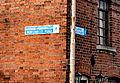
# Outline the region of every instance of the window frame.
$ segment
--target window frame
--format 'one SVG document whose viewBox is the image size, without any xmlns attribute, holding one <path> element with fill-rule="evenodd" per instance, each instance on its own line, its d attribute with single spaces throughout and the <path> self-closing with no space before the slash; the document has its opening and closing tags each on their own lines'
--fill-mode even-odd
<svg viewBox="0 0 120 83">
<path fill-rule="evenodd" d="M 99 0 L 98 13 L 98 27 L 97 38 L 98 36 L 97 44 L 100 45 L 106 46 L 110 46 L 110 36 L 109 23 L 109 2 L 104 0 Z M 102 7 L 103 6 L 102 8 L 100 2 L 101 3 L 103 4 Z M 100 12 L 102 14 L 100 17 Z"/>
<path fill-rule="evenodd" d="M 107 8 L 107 12 L 108 14 L 107 18 L 108 22 L 107 20 L 107 25 L 104 26 L 107 27 L 107 39 L 105 43 L 107 43 L 103 45 L 99 44 L 100 40 L 99 35 L 98 29 L 99 31 L 99 10 L 101 10 L 99 7 L 99 5 L 98 6 L 98 23 L 97 36 L 97 44 L 96 49 L 98 50 L 102 50 L 112 52 L 113 54 L 117 52 L 116 49 L 117 48 L 113 48 L 111 43 L 110 40 L 111 39 L 110 36 L 111 35 L 110 32 L 110 12 L 109 8 L 110 10 L 111 0 L 110 1 L 105 0 L 99 0 L 99 4 L 100 3 L 100 1 L 106 2 L 104 1 L 106 1 L 107 5 L 108 3 Z"/>
<path fill-rule="evenodd" d="M 79 78 L 80 82 L 79 82 L 80 83 L 83 81 L 85 81 L 87 83 L 89 82 L 89 78 L 84 75 L 83 74 L 80 80 Z M 78 80 L 75 80 L 75 83 L 79 83 L 78 82 Z"/>
</svg>

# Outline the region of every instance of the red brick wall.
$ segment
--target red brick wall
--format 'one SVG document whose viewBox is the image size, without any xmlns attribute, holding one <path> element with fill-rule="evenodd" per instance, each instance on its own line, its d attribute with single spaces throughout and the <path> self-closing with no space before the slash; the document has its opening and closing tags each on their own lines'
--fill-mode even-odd
<svg viewBox="0 0 120 83">
<path fill-rule="evenodd" d="M 91 77 L 91 80 L 95 80 L 95 76 L 99 74 L 101 70 L 103 76 L 113 77 L 117 77 L 120 78 L 120 43 L 119 45 L 120 37 L 120 4 L 119 0 L 112 0 L 111 3 L 110 13 L 110 17 L 111 39 L 111 43 L 113 48 L 116 48 L 117 52 L 115 54 L 111 52 L 105 51 L 101 51 L 96 49 L 97 44 L 97 37 L 98 19 L 98 0 L 77 0 L 77 20 L 76 25 L 81 27 L 85 27 L 87 30 L 87 36 L 85 37 L 77 35 L 76 36 L 76 72 L 81 72 L 81 73 Z M 95 57 L 95 61 L 96 63 L 94 67 L 91 66 L 91 56 L 94 55 Z"/>
<path fill-rule="evenodd" d="M 97 23 L 97 14 L 98 16 L 97 9 L 97 0 L 96 2 L 81 0 L 77 0 L 77 12 L 76 16 L 77 16 L 76 26 L 79 26 L 87 29 L 87 35 L 86 37 L 78 35 L 76 35 L 76 61 L 77 65 L 76 66 L 82 65 L 81 66 L 83 69 L 76 67 L 79 69 L 77 70 L 83 71 L 83 72 L 88 74 L 89 76 L 90 72 L 90 68 L 91 64 L 90 63 L 90 59 L 91 55 L 95 55 L 96 51 L 96 41 L 97 25 L 98 21 Z M 87 72 L 84 72 L 85 71 Z"/>
<path fill-rule="evenodd" d="M 67 0 L 1 0 L 0 3 L 0 79 L 1 83 L 2 83 L 6 80 L 7 80 L 11 83 L 64 83 L 66 78 L 66 29 L 66 25 L 67 19 L 66 21 L 67 13 Z M 52 25 L 54 24 L 59 24 L 60 26 L 60 33 L 56 34 L 38 35 L 25 35 L 24 32 L 25 26 L 33 26 L 48 25 Z"/>
</svg>

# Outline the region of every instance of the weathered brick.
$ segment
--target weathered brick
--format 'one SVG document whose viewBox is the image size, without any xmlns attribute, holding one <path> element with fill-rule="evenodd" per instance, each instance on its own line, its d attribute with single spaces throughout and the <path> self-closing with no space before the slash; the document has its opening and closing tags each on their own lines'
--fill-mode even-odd
<svg viewBox="0 0 120 83">
<path fill-rule="evenodd" d="M 101 51 L 96 49 L 97 43 L 97 38 L 98 20 L 98 6 L 99 0 L 77 0 L 77 12 L 76 17 L 77 15 L 76 24 L 78 26 L 85 27 L 87 30 L 87 36 L 85 37 L 81 37 L 83 36 L 76 35 L 76 72 L 79 72 L 86 75 L 91 77 L 90 81 L 91 80 L 92 80 L 91 83 L 95 80 L 95 78 L 100 72 L 101 71 L 103 76 L 108 76 L 108 78 L 111 77 L 115 77 L 119 78 L 120 76 L 120 72 L 119 74 L 120 68 L 120 66 L 118 66 L 120 63 L 119 53 L 120 51 L 119 44 L 120 26 L 120 5 L 118 0 L 111 0 L 110 17 L 110 30 L 111 28 L 110 35 L 110 41 L 112 45 L 113 48 L 116 48 L 117 52 L 115 54 L 107 51 Z M 93 69 L 91 66 L 91 62 L 90 60 L 92 55 L 96 56 L 95 57 L 95 61 L 96 63 Z"/>
<path fill-rule="evenodd" d="M 9 73 L 10 74 L 10 78 L 9 83 L 57 83 L 59 80 L 59 83 L 64 83 L 66 78 L 66 68 L 64 68 L 66 65 L 66 55 L 66 51 L 64 51 L 66 48 L 66 42 L 65 38 L 66 34 L 62 34 L 62 33 L 66 33 L 66 26 L 67 22 L 66 18 L 67 14 L 66 9 L 67 11 L 67 0 L 16 0 L 5 0 L 7 1 L 2 0 L 1 2 L 0 0 L 0 30 L 1 34 L 0 39 L 0 62 L 2 62 L 1 67 L 3 74 L 4 77 L 5 73 Z M 60 33 L 56 34 L 40 35 L 25 35 L 24 32 L 25 26 L 35 26 L 48 25 L 52 25 L 54 24 L 59 24 L 60 26 Z M 2 78 L 0 83 L 4 82 L 2 80 L 7 81 Z"/>
</svg>

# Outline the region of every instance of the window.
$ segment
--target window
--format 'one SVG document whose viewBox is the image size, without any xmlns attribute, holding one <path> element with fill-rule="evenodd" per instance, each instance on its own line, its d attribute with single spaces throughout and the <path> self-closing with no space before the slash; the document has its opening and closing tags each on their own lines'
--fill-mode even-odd
<svg viewBox="0 0 120 83">
<path fill-rule="evenodd" d="M 87 80 L 81 80 L 80 83 L 87 83 Z"/>
<path fill-rule="evenodd" d="M 82 77 L 78 79 L 75 80 L 75 83 L 88 83 L 88 78 L 86 76 L 82 75 Z"/>
<path fill-rule="evenodd" d="M 109 37 L 110 33 L 109 35 L 110 31 L 109 33 L 109 13 L 108 8 L 109 10 L 109 5 L 107 1 L 108 0 L 99 0 L 99 4 L 98 13 L 99 17 L 98 15 L 98 24 L 99 22 L 98 27 L 98 33 L 97 34 L 98 36 L 97 40 L 98 38 L 97 43 L 98 45 L 109 46 L 110 44 Z"/>
<path fill-rule="evenodd" d="M 109 82 L 107 83 L 118 83 L 114 80 L 109 80 Z"/>
<path fill-rule="evenodd" d="M 120 79 L 116 77 L 112 77 L 108 78 L 108 83 L 120 83 Z"/>
</svg>

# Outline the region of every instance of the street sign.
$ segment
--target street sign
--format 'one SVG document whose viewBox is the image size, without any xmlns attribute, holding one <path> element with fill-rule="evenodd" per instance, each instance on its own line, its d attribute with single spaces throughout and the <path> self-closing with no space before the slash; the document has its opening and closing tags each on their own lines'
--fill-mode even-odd
<svg viewBox="0 0 120 83">
<path fill-rule="evenodd" d="M 75 34 L 81 35 L 82 36 L 86 36 L 87 29 L 85 28 L 77 27 L 76 25 L 75 30 Z"/>
<path fill-rule="evenodd" d="M 25 35 L 29 35 L 40 34 L 48 34 L 59 33 L 59 27 L 61 26 L 57 25 L 47 25 L 45 26 L 26 26 L 25 29 Z"/>
</svg>

